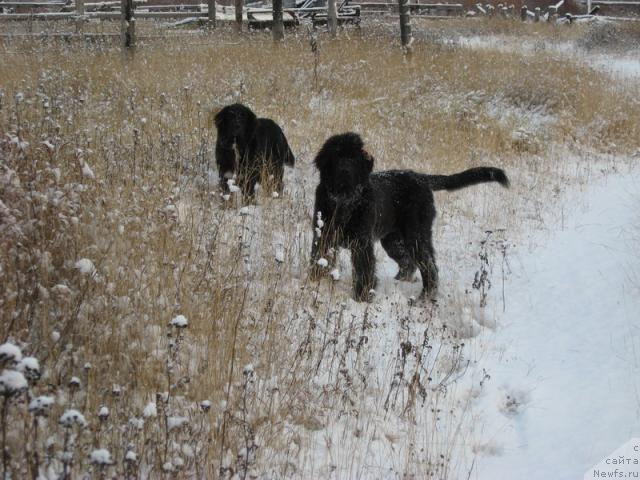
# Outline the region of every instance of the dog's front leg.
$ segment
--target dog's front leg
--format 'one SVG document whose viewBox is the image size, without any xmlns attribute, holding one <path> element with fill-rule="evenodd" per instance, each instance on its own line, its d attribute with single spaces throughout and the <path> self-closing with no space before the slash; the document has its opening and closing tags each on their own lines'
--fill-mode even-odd
<svg viewBox="0 0 640 480">
<path fill-rule="evenodd" d="M 223 193 L 228 194 L 230 191 L 228 181 L 233 178 L 235 170 L 235 153 L 233 149 L 222 147 L 218 144 L 216 144 L 215 156 L 218 169 L 219 181 L 219 186 Z"/>
<path fill-rule="evenodd" d="M 376 284 L 375 265 L 374 247 L 373 242 L 369 239 L 354 242 L 351 246 L 351 258 L 353 270 L 353 276 L 354 294 L 356 301 L 368 301 L 370 298 L 370 291 L 375 288 Z"/>
</svg>

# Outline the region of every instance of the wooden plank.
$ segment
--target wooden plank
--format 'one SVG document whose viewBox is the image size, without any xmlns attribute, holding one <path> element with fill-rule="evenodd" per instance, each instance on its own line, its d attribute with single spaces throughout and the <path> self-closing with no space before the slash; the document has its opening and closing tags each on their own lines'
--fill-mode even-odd
<svg viewBox="0 0 640 480">
<path fill-rule="evenodd" d="M 454 3 L 433 3 L 429 4 L 415 3 L 408 3 L 408 6 L 414 8 L 421 8 L 432 9 L 441 8 L 462 9 L 464 4 Z M 397 4 L 384 2 L 359 2 L 348 5 L 351 6 L 358 6 L 364 8 L 374 8 L 387 7 L 392 6 L 396 8 Z"/>
<path fill-rule="evenodd" d="M 605 0 L 591 0 L 592 5 L 599 5 L 624 6 L 640 6 L 640 1 L 625 1 Z"/>
<path fill-rule="evenodd" d="M 35 8 L 43 8 L 50 7 L 63 6 L 67 4 L 64 2 L 60 2 L 56 1 L 52 2 L 39 2 L 11 1 L 2 1 L 0 4 L 0 8 L 7 7 L 12 7 Z"/>
</svg>

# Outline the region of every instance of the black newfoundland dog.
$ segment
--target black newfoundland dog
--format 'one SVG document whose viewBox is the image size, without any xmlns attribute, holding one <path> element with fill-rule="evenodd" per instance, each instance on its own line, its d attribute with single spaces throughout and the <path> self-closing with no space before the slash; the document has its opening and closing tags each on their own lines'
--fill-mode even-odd
<svg viewBox="0 0 640 480">
<path fill-rule="evenodd" d="M 295 159 L 284 134 L 279 125 L 269 118 L 257 118 L 253 111 L 244 105 L 237 103 L 222 108 L 215 116 L 214 120 L 217 131 L 217 138 L 215 155 L 219 173 L 220 184 L 224 192 L 229 192 L 228 180 L 236 173 L 236 182 L 240 188 L 245 198 L 250 198 L 254 195 L 255 184 L 273 177 L 274 187 L 278 193 L 282 193 L 283 185 L 284 165 L 294 167 Z"/>
<path fill-rule="evenodd" d="M 503 170 L 490 167 L 473 168 L 453 175 L 427 175 L 408 170 L 391 170 L 372 173 L 374 158 L 363 149 L 363 140 L 356 133 L 346 133 L 329 138 L 315 158 L 315 164 L 320 173 L 320 182 L 316 190 L 314 216 L 314 237 L 312 251 L 312 275 L 317 277 L 328 264 L 326 257 L 330 249 L 341 247 L 351 249 L 355 300 L 367 300 L 376 283 L 375 270 L 374 243 L 378 238 L 386 252 L 399 266 L 398 279 L 409 280 L 419 269 L 422 277 L 423 287 L 422 296 L 435 297 L 438 276 L 432 239 L 432 224 L 436 214 L 432 190 L 454 190 L 480 183 L 496 181 L 506 188 L 510 184 Z"/>
</svg>

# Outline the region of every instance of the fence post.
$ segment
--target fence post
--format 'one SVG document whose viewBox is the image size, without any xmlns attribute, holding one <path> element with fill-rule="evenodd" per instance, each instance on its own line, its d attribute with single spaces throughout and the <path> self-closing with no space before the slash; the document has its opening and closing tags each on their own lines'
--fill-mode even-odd
<svg viewBox="0 0 640 480">
<path fill-rule="evenodd" d="M 133 13 L 133 0 L 121 0 L 121 26 L 122 46 L 127 49 L 135 46 L 135 21 Z"/>
<path fill-rule="evenodd" d="M 75 0 L 76 6 L 76 11 L 77 17 L 75 21 L 76 25 L 76 33 L 80 33 L 83 31 L 84 21 L 85 8 L 84 4 L 84 0 Z"/>
<path fill-rule="evenodd" d="M 216 24 L 216 5 L 215 0 L 207 0 L 208 6 L 208 12 L 207 17 L 208 19 L 209 27 L 215 28 Z"/>
<path fill-rule="evenodd" d="M 327 24 L 329 33 L 331 37 L 335 37 L 337 33 L 337 15 L 336 0 L 328 0 Z"/>
<path fill-rule="evenodd" d="M 536 7 L 534 10 L 534 20 L 535 22 L 539 22 L 540 21 L 541 11 L 540 7 Z"/>
<path fill-rule="evenodd" d="M 411 50 L 412 38 L 411 26 L 410 21 L 410 13 L 408 4 L 408 0 L 398 0 L 399 8 L 400 29 L 401 37 L 401 43 L 403 50 L 407 53 Z"/>
<path fill-rule="evenodd" d="M 235 10 L 236 30 L 239 32 L 243 31 L 242 30 L 243 10 L 243 0 L 235 0 Z"/>
<path fill-rule="evenodd" d="M 273 21 L 272 28 L 272 35 L 274 41 L 279 41 L 284 39 L 283 11 L 283 0 L 272 0 L 272 17 Z"/>
</svg>

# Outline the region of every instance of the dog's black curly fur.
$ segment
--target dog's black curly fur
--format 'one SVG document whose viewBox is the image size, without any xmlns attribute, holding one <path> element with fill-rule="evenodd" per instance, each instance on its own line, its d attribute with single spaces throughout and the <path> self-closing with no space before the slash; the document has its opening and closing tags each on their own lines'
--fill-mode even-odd
<svg viewBox="0 0 640 480">
<path fill-rule="evenodd" d="M 217 137 L 215 155 L 219 173 L 220 185 L 224 191 L 228 191 L 228 181 L 235 173 L 237 183 L 246 199 L 253 196 L 256 183 L 260 182 L 262 173 L 273 175 L 276 190 L 282 194 L 283 185 L 284 165 L 294 166 L 295 158 L 280 126 L 272 120 L 267 118 L 258 118 L 251 109 L 241 104 L 237 103 L 223 108 L 215 115 L 214 119 L 217 130 Z"/>
<path fill-rule="evenodd" d="M 316 190 L 314 216 L 314 237 L 312 251 L 312 273 L 315 277 L 322 272 L 317 260 L 327 256 L 330 249 L 341 247 L 350 249 L 353 269 L 354 298 L 360 301 L 368 299 L 370 289 L 374 288 L 376 283 L 375 270 L 374 243 L 379 238 L 384 249 L 399 266 L 398 279 L 410 279 L 418 268 L 421 273 L 424 293 L 432 299 L 437 288 L 438 276 L 432 239 L 432 226 L 436 213 L 432 190 L 455 190 L 479 183 L 495 181 L 506 187 L 510 184 L 503 170 L 491 167 L 474 168 L 452 175 L 427 175 L 408 170 L 391 170 L 372 173 L 374 159 L 364 148 L 362 139 L 356 133 L 345 133 L 328 139 L 315 158 L 315 164 L 320 173 L 320 182 Z"/>
</svg>

